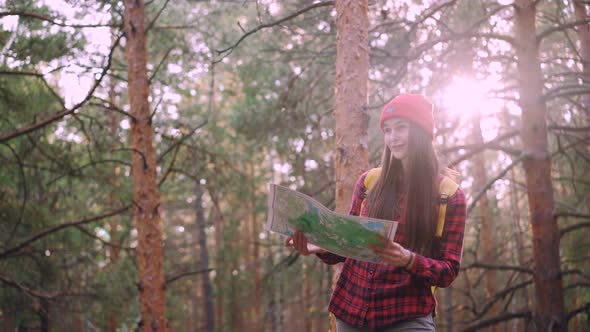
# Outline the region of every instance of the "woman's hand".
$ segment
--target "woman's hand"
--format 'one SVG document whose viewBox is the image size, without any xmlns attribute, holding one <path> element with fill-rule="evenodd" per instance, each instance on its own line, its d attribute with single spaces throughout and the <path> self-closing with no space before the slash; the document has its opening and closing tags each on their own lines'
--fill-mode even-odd
<svg viewBox="0 0 590 332">
<path fill-rule="evenodd" d="M 413 263 L 415 254 L 411 251 L 405 248 L 398 243 L 384 238 L 380 238 L 382 245 L 370 245 L 369 248 L 380 258 L 385 262 L 390 265 L 397 267 L 409 268 Z"/>
<path fill-rule="evenodd" d="M 295 231 L 293 235 L 286 238 L 285 243 L 285 247 L 292 247 L 298 252 L 302 255 L 307 256 L 311 254 L 320 253 L 325 253 L 325 250 L 315 245 L 308 243 L 306 238 L 303 233 L 299 231 Z"/>
</svg>

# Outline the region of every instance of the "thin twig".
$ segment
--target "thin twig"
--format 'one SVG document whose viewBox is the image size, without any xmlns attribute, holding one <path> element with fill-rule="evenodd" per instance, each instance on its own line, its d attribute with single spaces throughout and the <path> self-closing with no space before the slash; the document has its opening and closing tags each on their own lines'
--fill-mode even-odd
<svg viewBox="0 0 590 332">
<path fill-rule="evenodd" d="M 155 16 L 151 21 L 146 29 L 146 33 L 153 27 L 155 23 L 162 13 L 167 6 L 169 2 L 169 0 L 166 0 L 166 1 L 164 4 L 160 9 Z"/>
<path fill-rule="evenodd" d="M 73 113 L 89 101 L 107 73 L 110 68 L 112 61 L 114 50 L 118 45 L 123 35 L 122 33 L 117 38 L 111 47 L 111 49 L 107 59 L 107 63 L 104 68 L 99 78 L 95 80 L 94 84 L 89 91 L 86 97 L 80 102 L 69 109 L 65 107 L 62 111 L 55 113 L 40 121 L 27 126 L 22 127 L 12 132 L 6 134 L 0 135 L 0 142 L 4 142 L 36 130 L 56 121 L 61 119 L 66 116 Z"/>
<path fill-rule="evenodd" d="M 61 230 L 66 228 L 89 223 L 101 220 L 124 212 L 132 206 L 130 204 L 117 209 L 98 216 L 88 218 L 72 222 L 69 222 L 50 227 L 36 234 L 25 240 L 19 244 L 0 253 L 0 258 L 3 258 L 28 246 L 32 243 L 44 237 Z"/>
<path fill-rule="evenodd" d="M 46 293 L 36 290 L 32 289 L 21 284 L 16 281 L 14 281 L 2 274 L 0 274 L 0 281 L 12 287 L 20 290 L 32 297 L 46 299 L 50 299 L 54 298 L 60 294 L 57 293 Z"/>
<path fill-rule="evenodd" d="M 216 269 L 212 268 L 205 268 L 207 269 L 203 269 L 192 271 L 181 273 L 171 277 L 165 279 L 165 285 L 167 286 L 176 281 L 184 277 L 200 274 L 207 272 L 213 271 Z"/>
<path fill-rule="evenodd" d="M 110 27 L 114 28 L 122 26 L 120 24 L 70 24 L 63 22 L 59 22 L 54 18 L 44 15 L 38 13 L 22 11 L 10 11 L 8 12 L 0 12 L 0 18 L 7 16 L 17 16 L 37 19 L 39 20 L 46 21 L 54 25 L 63 27 L 80 28 L 89 28 Z"/>
<path fill-rule="evenodd" d="M 469 215 L 479 200 L 491 187 L 494 183 L 505 175 L 509 171 L 517 165 L 523 160 L 525 155 L 524 154 L 513 160 L 511 164 L 507 167 L 495 177 L 488 182 L 474 197 L 467 210 L 467 215 Z"/>
<path fill-rule="evenodd" d="M 221 50 L 215 50 L 220 55 L 224 55 L 219 59 L 214 61 L 215 64 L 221 61 L 226 57 L 230 55 L 237 46 L 248 37 L 253 34 L 263 29 L 275 26 L 283 23 L 304 13 L 313 9 L 328 6 L 333 6 L 335 3 L 335 1 L 324 1 L 311 5 L 293 13 L 287 16 L 272 22 L 260 25 L 253 29 L 247 32 L 234 43 L 233 45 Z"/>
</svg>

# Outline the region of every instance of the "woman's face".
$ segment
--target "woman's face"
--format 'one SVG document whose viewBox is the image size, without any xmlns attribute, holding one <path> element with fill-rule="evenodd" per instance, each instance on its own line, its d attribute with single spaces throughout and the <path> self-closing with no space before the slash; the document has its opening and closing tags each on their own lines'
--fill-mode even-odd
<svg viewBox="0 0 590 332">
<path fill-rule="evenodd" d="M 410 126 L 407 120 L 403 118 L 389 118 L 383 122 L 384 143 L 390 150 L 393 157 L 402 161 L 405 161 L 408 155 L 408 141 Z"/>
</svg>

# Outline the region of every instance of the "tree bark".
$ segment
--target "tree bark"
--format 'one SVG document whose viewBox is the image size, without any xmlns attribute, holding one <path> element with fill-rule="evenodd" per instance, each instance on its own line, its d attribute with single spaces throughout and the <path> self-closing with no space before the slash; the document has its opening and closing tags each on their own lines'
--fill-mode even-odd
<svg viewBox="0 0 590 332">
<path fill-rule="evenodd" d="M 584 85 L 590 86 L 590 25 L 588 24 L 577 26 L 577 34 L 580 45 L 580 51 L 583 68 L 583 74 L 582 78 Z M 582 0 L 574 0 L 573 2 L 576 20 L 584 20 L 588 19 L 588 15 L 586 5 Z M 582 103 L 585 109 L 586 119 L 587 123 L 590 124 L 590 94 L 584 94 L 582 97 Z"/>
<path fill-rule="evenodd" d="M 50 312 L 49 301 L 46 299 L 40 299 L 39 302 L 39 309 L 37 313 L 38 313 L 40 324 L 39 330 L 42 332 L 49 332 L 50 330 Z"/>
<path fill-rule="evenodd" d="M 254 295 L 250 306 L 251 310 L 250 323 L 252 330 L 262 330 L 262 320 L 260 307 L 262 307 L 262 273 L 259 261 L 260 252 L 259 241 L 259 232 L 260 228 L 258 224 L 256 205 L 257 196 L 255 183 L 256 175 L 256 169 L 254 163 L 250 161 L 249 166 L 250 178 L 249 183 L 250 199 L 249 206 L 250 204 L 249 226 L 249 236 L 245 237 L 248 239 L 248 246 L 251 252 L 249 256 L 250 258 L 250 264 L 254 270 L 254 276 L 255 280 L 254 285 Z"/>
<path fill-rule="evenodd" d="M 198 251 L 200 255 L 200 269 L 206 269 L 209 267 L 209 256 L 207 246 L 207 240 L 205 230 L 205 218 L 202 203 L 202 199 L 203 193 L 199 182 L 195 180 L 195 185 L 194 189 L 196 197 L 195 203 L 196 221 L 197 227 Z M 205 321 L 206 331 L 211 332 L 215 330 L 215 318 L 212 287 L 208 272 L 204 272 L 202 276 L 202 290 L 204 306 L 203 310 Z"/>
<path fill-rule="evenodd" d="M 580 45 L 580 51 L 583 68 L 583 74 L 582 79 L 583 83 L 586 87 L 590 87 L 590 23 L 577 27 L 577 34 Z M 576 20 L 587 20 L 588 18 L 587 6 L 582 0 L 577 0 L 573 1 Z M 584 108 L 586 117 L 586 124 L 590 127 L 590 94 L 587 93 L 582 95 L 582 104 Z M 586 192 L 584 196 L 584 202 L 586 206 L 586 211 L 590 214 L 590 192 Z M 590 178 L 590 170 L 587 166 L 582 172 L 582 178 L 586 179 Z M 590 137 L 586 141 L 586 155 L 590 157 Z M 580 323 L 580 319 L 576 319 L 574 324 L 579 325 Z M 576 297 L 576 302 L 580 301 L 580 297 Z"/>
<path fill-rule="evenodd" d="M 337 51 L 335 85 L 335 100 L 334 111 L 336 123 L 335 137 L 336 143 L 335 165 L 336 169 L 336 211 L 340 213 L 347 213 L 349 208 L 352 195 L 357 178 L 368 168 L 368 137 L 367 133 L 369 116 L 367 112 L 369 55 L 368 54 L 368 0 L 337 0 L 335 4 L 336 10 L 337 42 Z M 335 267 L 333 284 L 339 275 L 340 265 Z M 331 315 L 331 322 L 330 331 L 335 331 L 335 319 Z"/>
<path fill-rule="evenodd" d="M 113 169 L 109 179 L 107 180 L 111 186 L 111 191 L 109 195 L 109 204 L 111 208 L 115 208 L 118 201 L 118 192 L 120 185 L 119 180 L 120 166 L 115 166 Z M 112 111 L 108 113 L 110 135 L 114 139 L 111 146 L 114 151 L 117 147 L 117 140 L 119 124 L 120 119 L 118 113 Z M 115 244 L 119 245 L 119 234 L 120 218 L 118 215 L 112 217 L 109 222 L 110 228 L 110 241 Z M 112 308 L 109 313 L 107 325 L 107 331 L 112 332 L 116 332 L 119 324 L 119 316 L 120 310 Z M 113 268 L 115 267 L 120 255 L 120 247 L 114 246 L 109 246 L 109 265 Z M 108 100 L 110 104 L 115 105 L 116 94 L 115 89 L 115 83 L 113 79 L 109 79 L 109 85 Z M 111 41 L 113 41 L 115 37 L 114 32 L 111 35 Z"/>
<path fill-rule="evenodd" d="M 484 193 L 478 202 L 478 204 L 481 220 L 481 239 L 483 254 L 483 264 L 493 264 L 496 262 L 495 251 L 495 241 L 494 237 L 495 231 L 494 218 L 490 217 L 488 196 Z M 475 187 L 478 191 L 485 187 L 488 181 L 486 171 L 485 157 L 483 152 L 476 155 L 474 159 L 475 173 Z M 497 271 L 494 269 L 486 269 L 485 274 L 486 281 L 485 284 L 486 294 L 489 299 L 492 299 L 497 289 Z M 481 121 L 479 110 L 475 110 L 473 120 L 473 133 L 474 143 L 478 145 L 483 145 L 484 141 L 480 125 Z M 489 317 L 495 317 L 499 312 L 499 304 L 495 303 L 489 310 Z M 491 332 L 499 331 L 499 327 L 495 325 L 485 329 Z"/>
<path fill-rule="evenodd" d="M 312 295 L 310 281 L 310 272 L 308 267 L 307 269 L 304 263 L 303 280 L 302 301 L 301 301 L 303 309 L 302 313 L 303 319 L 304 331 L 312 332 L 313 330 L 311 317 L 312 299 Z"/>
<path fill-rule="evenodd" d="M 516 178 L 515 169 L 510 169 L 510 187 L 509 191 L 510 197 L 510 203 L 513 220 L 512 226 L 513 234 L 515 234 L 515 246 L 514 250 L 515 256 L 514 258 L 519 266 L 526 266 L 526 248 L 525 244 L 526 232 L 523 228 L 521 222 L 521 205 L 518 196 L 518 191 L 516 187 Z M 520 310 L 522 308 L 530 306 L 529 293 L 528 287 L 521 290 L 522 297 L 517 296 L 516 295 L 512 304 L 513 312 Z M 525 322 L 522 320 L 514 320 L 512 324 L 513 330 L 520 331 L 525 329 Z M 503 116 L 507 117 L 507 111 L 506 109 Z M 506 125 L 509 126 L 510 122 L 506 119 Z"/>
<path fill-rule="evenodd" d="M 517 65 L 520 79 L 519 86 L 520 98 L 519 102 L 522 112 L 521 136 L 526 157 L 523 163 L 525 172 L 533 248 L 535 296 L 534 320 L 539 331 L 567 331 L 567 323 L 564 318 L 564 304 L 559 252 L 560 234 L 553 213 L 554 202 L 551 178 L 551 157 L 548 151 L 547 127 L 546 120 L 547 108 L 542 98 L 543 92 L 543 80 L 539 60 L 539 44 L 536 37 L 535 18 L 536 13 L 535 0 L 520 0 L 515 2 L 516 46 L 518 60 Z"/>
<path fill-rule="evenodd" d="M 141 306 L 141 331 L 167 331 L 165 292 L 165 283 L 163 269 L 163 249 L 162 222 L 159 212 L 160 199 L 156 176 L 156 166 L 153 145 L 150 112 L 148 100 L 149 90 L 149 84 L 147 72 L 147 64 L 145 6 L 143 0 L 124 0 L 124 27 L 126 38 L 126 49 L 128 85 L 131 113 L 133 120 L 131 124 L 131 141 L 133 180 L 134 222 L 138 232 L 138 241 L 136 253 L 140 279 L 139 283 Z"/>
<path fill-rule="evenodd" d="M 241 302 L 241 283 L 238 278 L 232 275 L 230 278 L 230 295 L 231 297 L 230 302 L 231 324 L 231 331 L 246 331 L 246 329 L 243 320 L 243 308 L 240 306 Z M 234 270 L 239 270 L 239 266 L 234 266 Z"/>
</svg>

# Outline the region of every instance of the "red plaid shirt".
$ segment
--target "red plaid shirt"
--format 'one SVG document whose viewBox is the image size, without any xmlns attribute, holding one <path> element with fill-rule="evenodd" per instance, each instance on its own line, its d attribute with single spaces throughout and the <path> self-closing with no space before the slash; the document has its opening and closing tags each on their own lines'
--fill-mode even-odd
<svg viewBox="0 0 590 332">
<path fill-rule="evenodd" d="M 431 286 L 448 287 L 457 276 L 460 268 L 466 215 L 466 205 L 463 191 L 459 188 L 456 193 L 449 197 L 442 239 L 438 239 L 431 258 L 417 254 L 411 270 L 393 267 L 389 265 L 364 262 L 342 257 L 331 253 L 317 254 L 327 264 L 344 263 L 340 276 L 331 298 L 329 309 L 340 320 L 357 327 L 379 328 L 388 326 L 400 321 L 424 316 L 434 313 L 436 302 L 431 290 Z M 366 191 L 364 181 L 367 173 L 364 173 L 357 182 L 354 192 L 350 211 L 352 215 L 367 215 L 367 208 L 366 204 L 361 207 Z M 404 239 L 403 227 L 398 227 L 394 240 L 402 244 Z"/>
</svg>

